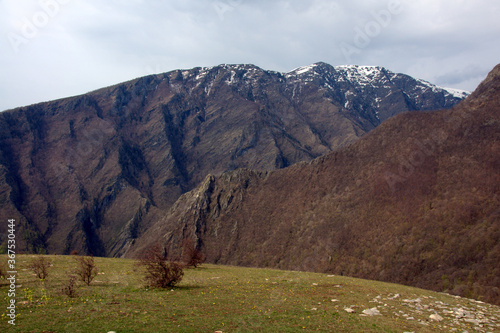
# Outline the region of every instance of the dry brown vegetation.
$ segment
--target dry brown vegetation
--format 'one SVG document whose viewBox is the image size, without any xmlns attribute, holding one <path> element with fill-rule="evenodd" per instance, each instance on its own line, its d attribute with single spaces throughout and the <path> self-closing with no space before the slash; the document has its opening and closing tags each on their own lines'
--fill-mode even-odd
<svg viewBox="0 0 500 333">
<path fill-rule="evenodd" d="M 74 275 L 68 275 L 68 280 L 64 286 L 61 290 L 62 293 L 70 298 L 75 298 L 77 295 L 77 291 L 76 278 L 78 278 Z"/>
<path fill-rule="evenodd" d="M 77 267 L 75 273 L 79 278 L 83 282 L 88 286 L 93 280 L 97 276 L 98 270 L 94 260 L 93 256 L 76 256 L 75 259 L 77 263 Z M 70 280 L 71 282 L 71 277 Z"/>
<path fill-rule="evenodd" d="M 192 239 L 186 238 L 182 245 L 182 257 L 181 261 L 184 263 L 186 267 L 191 267 L 195 268 L 202 264 L 205 261 L 206 257 L 193 242 Z"/>
<path fill-rule="evenodd" d="M 36 274 L 37 278 L 41 280 L 45 280 L 48 277 L 49 273 L 49 267 L 52 265 L 50 261 L 44 257 L 43 256 L 39 256 L 32 260 L 30 267 L 31 270 Z"/>
<path fill-rule="evenodd" d="M 167 260 L 167 255 L 163 248 L 158 245 L 155 245 L 148 249 L 141 257 L 139 263 L 140 266 L 144 267 L 145 271 L 145 277 L 146 285 L 155 288 L 171 288 L 180 282 L 184 274 L 182 264 Z"/>
</svg>

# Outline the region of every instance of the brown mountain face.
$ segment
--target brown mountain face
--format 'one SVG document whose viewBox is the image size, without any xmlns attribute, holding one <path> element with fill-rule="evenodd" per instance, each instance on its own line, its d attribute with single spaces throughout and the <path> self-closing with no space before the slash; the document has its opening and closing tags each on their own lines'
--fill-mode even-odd
<svg viewBox="0 0 500 333">
<path fill-rule="evenodd" d="M 193 238 L 212 263 L 320 271 L 394 282 L 458 294 L 500 304 L 500 64 L 470 97 L 451 110 L 401 114 L 387 121 L 355 143 L 309 162 L 298 163 L 285 169 L 263 172 L 241 169 L 218 176 L 208 176 L 198 188 L 183 195 L 175 204 L 167 215 L 152 226 L 129 251 L 128 256 L 136 255 L 152 243 L 161 242 L 173 258 L 181 255 L 180 245 L 184 238 Z"/>
<path fill-rule="evenodd" d="M 268 171 L 285 167 L 301 161 L 309 161 L 338 147 L 351 143 L 380 124 L 385 119 L 399 112 L 450 107 L 462 99 L 445 90 L 401 74 L 396 74 L 379 67 L 334 67 L 321 62 L 287 73 L 267 71 L 251 65 L 223 65 L 210 68 L 198 68 L 142 78 L 79 96 L 7 111 L 0 113 L 0 216 L 16 219 L 18 248 L 33 252 L 68 253 L 73 250 L 101 255 L 117 256 L 122 254 L 149 225 L 160 218 L 182 194 L 194 188 L 209 174 L 220 175 L 223 171 L 245 168 Z M 3 223 L 0 232 L 4 251 L 6 243 L 6 227 Z"/>
</svg>

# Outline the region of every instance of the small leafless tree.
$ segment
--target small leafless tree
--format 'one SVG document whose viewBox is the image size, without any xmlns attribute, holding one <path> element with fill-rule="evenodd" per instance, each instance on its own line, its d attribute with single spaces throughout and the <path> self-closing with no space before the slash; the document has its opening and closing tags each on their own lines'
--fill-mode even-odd
<svg viewBox="0 0 500 333">
<path fill-rule="evenodd" d="M 98 271 L 93 256 L 88 257 L 88 256 L 82 257 L 84 256 L 80 257 L 75 258 L 78 264 L 77 268 L 75 272 L 79 277 L 81 281 L 82 281 L 88 286 L 96 276 Z"/>
<path fill-rule="evenodd" d="M 71 298 L 73 298 L 77 296 L 76 291 L 76 276 L 74 275 L 69 275 L 69 279 L 66 285 L 62 288 L 62 292 L 66 295 Z"/>
<path fill-rule="evenodd" d="M 188 267 L 192 267 L 196 268 L 197 266 L 202 264 L 205 260 L 205 255 L 195 246 L 193 241 L 190 239 L 185 239 L 182 246 L 182 262 Z"/>
<path fill-rule="evenodd" d="M 36 275 L 40 280 L 45 280 L 48 276 L 48 270 L 51 265 L 51 262 L 44 257 L 43 256 L 39 256 L 32 261 L 29 267 Z"/>
<path fill-rule="evenodd" d="M 148 286 L 159 288 L 169 288 L 174 286 L 180 282 L 184 274 L 182 266 L 179 263 L 168 261 L 165 251 L 158 245 L 156 245 L 146 251 L 140 260 L 139 264 L 145 268 L 146 274 L 145 279 Z"/>
</svg>

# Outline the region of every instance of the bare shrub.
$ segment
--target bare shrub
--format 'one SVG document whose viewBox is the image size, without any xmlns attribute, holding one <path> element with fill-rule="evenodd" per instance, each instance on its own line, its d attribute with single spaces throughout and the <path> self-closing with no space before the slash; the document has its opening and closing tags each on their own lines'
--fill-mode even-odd
<svg viewBox="0 0 500 333">
<path fill-rule="evenodd" d="M 176 284 L 180 282 L 184 274 L 182 266 L 175 262 L 168 261 L 166 254 L 159 245 L 155 245 L 146 252 L 140 260 L 139 264 L 145 268 L 146 272 L 145 280 L 147 285 L 156 288 L 167 288 L 175 286 Z"/>
<path fill-rule="evenodd" d="M 40 256 L 34 259 L 33 259 L 29 267 L 36 274 L 37 278 L 41 280 L 45 280 L 48 276 L 48 270 L 51 265 L 51 262 L 44 257 Z"/>
<path fill-rule="evenodd" d="M 75 272 L 80 279 L 82 281 L 83 281 L 88 287 L 97 274 L 97 268 L 93 256 L 87 257 L 89 256 L 84 256 L 86 257 L 77 257 L 74 259 L 78 262 L 78 266 Z"/>
<path fill-rule="evenodd" d="M 182 250 L 182 262 L 188 267 L 192 267 L 196 268 L 197 266 L 202 264 L 205 260 L 205 255 L 195 246 L 193 241 L 190 239 L 185 239 L 183 243 Z"/>
<path fill-rule="evenodd" d="M 76 289 L 76 276 L 74 275 L 69 275 L 69 279 L 65 286 L 62 289 L 63 294 L 71 298 L 73 298 L 77 296 Z"/>
</svg>

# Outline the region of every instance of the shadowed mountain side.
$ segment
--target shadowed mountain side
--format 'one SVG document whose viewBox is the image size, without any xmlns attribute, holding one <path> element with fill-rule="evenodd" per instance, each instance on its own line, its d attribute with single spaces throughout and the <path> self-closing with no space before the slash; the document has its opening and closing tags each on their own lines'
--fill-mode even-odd
<svg viewBox="0 0 500 333">
<path fill-rule="evenodd" d="M 177 71 L 145 77 L 83 95 L 21 108 L 0 113 L 0 215 L 16 220 L 18 250 L 45 253 L 69 253 L 73 250 L 96 255 L 119 256 L 184 193 L 196 187 L 209 174 L 218 174 L 238 168 L 265 170 L 279 169 L 301 161 L 309 161 L 338 147 L 351 143 L 380 124 L 382 120 L 398 112 L 451 107 L 464 97 L 402 74 L 396 74 L 380 67 L 335 67 L 319 63 L 287 73 L 267 71 L 252 65 L 226 65 Z M 6 251 L 6 224 L 0 224 L 0 252 Z"/>
<path fill-rule="evenodd" d="M 200 187 L 182 196 L 163 219 L 151 227 L 129 252 L 128 256 L 135 256 L 152 243 L 161 242 L 173 258 L 179 256 L 182 238 L 194 238 L 211 263 L 319 271 L 394 282 L 462 295 L 500 304 L 500 64 L 467 100 L 451 110 L 401 114 L 385 122 L 356 143 L 309 162 L 299 163 L 285 169 L 265 173 L 246 170 L 231 171 L 219 177 L 208 176 Z"/>
</svg>

